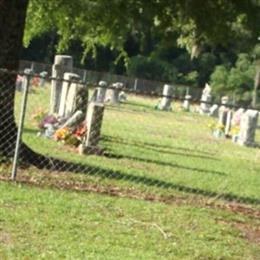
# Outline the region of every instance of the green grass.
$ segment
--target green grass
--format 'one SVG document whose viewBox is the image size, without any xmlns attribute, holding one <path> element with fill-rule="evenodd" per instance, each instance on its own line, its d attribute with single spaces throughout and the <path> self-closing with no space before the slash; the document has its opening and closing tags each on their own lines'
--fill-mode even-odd
<svg viewBox="0 0 260 260">
<path fill-rule="evenodd" d="M 221 211 L 187 206 L 169 206 L 161 204 L 127 199 L 120 199 L 94 194 L 87 194 L 36 188 L 10 184 L 0 183 L 0 259 L 7 259 L 256 259 L 260 249 L 253 243 L 248 242 L 242 232 L 235 228 L 233 224 L 251 222 L 249 218 Z"/>
<path fill-rule="evenodd" d="M 163 112 L 154 110 L 157 99 L 138 97 L 130 95 L 128 102 L 117 107 L 106 107 L 102 129 L 102 139 L 100 144 L 112 157 L 99 156 L 95 155 L 81 156 L 74 150 L 57 142 L 35 136 L 38 130 L 32 119 L 33 113 L 40 108 L 47 109 L 49 104 L 49 94 L 47 90 L 40 89 L 30 94 L 23 138 L 33 149 L 41 153 L 57 157 L 84 166 L 73 170 L 61 173 L 39 170 L 32 167 L 18 170 L 18 184 L 0 182 L 0 259 L 192 259 L 257 259 L 260 253 L 259 240 L 259 229 L 260 165 L 260 150 L 237 146 L 229 140 L 213 138 L 207 125 L 212 119 L 195 114 L 180 111 L 176 103 L 174 112 Z M 10 174 L 8 166 L 1 164 L 0 172 L 3 177 Z M 19 102 L 21 97 L 17 94 L 16 111 L 17 115 L 20 107 Z M 19 184 L 22 180 L 38 187 Z M 76 192 L 72 190 L 85 190 L 96 193 Z M 260 144 L 260 131 L 257 130 L 257 140 Z M 64 188 L 60 190 L 49 187 Z M 108 193 L 115 197 L 104 195 Z M 246 205 L 238 203 L 243 201 Z"/>
<path fill-rule="evenodd" d="M 116 107 L 106 107 L 102 130 L 103 139 L 100 144 L 106 150 L 120 158 L 109 158 L 102 156 L 80 156 L 66 147 L 53 141 L 36 137 L 37 130 L 31 118 L 36 109 L 41 108 L 47 109 L 49 104 L 49 93 L 45 90 L 37 90 L 35 94 L 30 94 L 24 139 L 29 145 L 39 152 L 74 162 L 86 165 L 85 177 L 87 181 L 99 182 L 101 177 L 103 182 L 130 187 L 138 187 L 143 190 L 153 191 L 157 193 L 170 194 L 181 191 L 191 194 L 203 195 L 207 197 L 222 197 L 250 203 L 258 203 L 260 196 L 260 180 L 259 176 L 260 166 L 260 149 L 241 147 L 228 140 L 213 138 L 207 125 L 212 119 L 207 117 L 203 117 L 197 114 L 178 111 L 168 112 L 155 111 L 154 106 L 158 100 L 149 98 L 130 96 L 127 104 Z M 260 131 L 258 130 L 256 139 L 260 141 Z"/>
</svg>

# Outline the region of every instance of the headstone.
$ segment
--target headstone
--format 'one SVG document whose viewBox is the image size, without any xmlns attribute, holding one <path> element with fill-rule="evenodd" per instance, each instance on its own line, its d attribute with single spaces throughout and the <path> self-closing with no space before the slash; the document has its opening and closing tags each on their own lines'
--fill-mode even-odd
<svg viewBox="0 0 260 260">
<path fill-rule="evenodd" d="M 183 103 L 183 107 L 186 111 L 190 111 L 190 102 L 192 98 L 192 96 L 190 95 L 185 95 L 185 98 Z"/>
<path fill-rule="evenodd" d="M 219 109 L 219 124 L 220 124 L 224 126 L 226 126 L 228 116 L 228 112 L 231 110 L 227 107 L 229 100 L 230 99 L 226 96 L 225 96 L 221 98 L 221 105 Z"/>
<path fill-rule="evenodd" d="M 225 126 L 225 135 L 226 137 L 230 136 L 230 132 L 232 124 L 232 122 L 233 112 L 230 108 L 227 113 L 226 121 Z"/>
<path fill-rule="evenodd" d="M 48 72 L 44 71 L 43 71 L 39 74 L 40 76 L 40 82 L 39 83 L 40 87 L 44 87 L 45 86 L 46 78 L 48 74 Z"/>
<path fill-rule="evenodd" d="M 100 103 L 104 103 L 107 89 L 107 82 L 105 81 L 100 81 L 98 85 L 100 86 L 97 87 L 96 102 Z"/>
<path fill-rule="evenodd" d="M 221 105 L 224 106 L 228 105 L 229 101 L 229 97 L 227 96 L 223 96 L 221 99 Z"/>
<path fill-rule="evenodd" d="M 127 96 L 125 92 L 123 91 L 122 90 L 119 94 L 119 101 L 122 102 L 126 101 L 127 100 Z"/>
<path fill-rule="evenodd" d="M 211 104 L 210 103 L 212 100 L 211 92 L 211 88 L 206 82 L 205 88 L 203 90 L 201 99 L 200 110 L 200 114 L 208 114 L 210 111 Z"/>
<path fill-rule="evenodd" d="M 79 110 L 77 111 L 69 118 L 67 120 L 61 128 L 68 127 L 72 127 L 76 126 L 81 123 L 84 119 L 84 113 L 81 111 Z"/>
<path fill-rule="evenodd" d="M 77 81 L 77 83 L 80 79 L 79 75 L 72 73 L 66 72 L 68 73 L 64 73 L 64 77 L 63 75 L 64 80 L 62 84 L 61 92 L 60 103 L 59 107 L 58 114 L 60 117 L 65 117 L 66 115 L 66 107 L 67 99 L 70 98 L 75 98 L 73 97 L 69 97 L 69 91 L 72 86 L 73 83 L 71 82 Z"/>
<path fill-rule="evenodd" d="M 213 117 L 218 117 L 219 107 L 217 104 L 215 104 L 211 106 L 209 111 L 209 115 Z"/>
<path fill-rule="evenodd" d="M 65 106 L 65 114 L 64 112 L 65 117 L 69 117 L 77 111 L 79 110 L 83 112 L 85 115 L 85 113 L 87 109 L 88 99 L 87 88 L 80 82 L 72 82 L 69 88 Z"/>
<path fill-rule="evenodd" d="M 59 112 L 61 93 L 62 87 L 63 81 L 62 83 L 63 76 L 65 72 L 72 72 L 73 68 L 73 60 L 71 56 L 63 55 L 56 55 L 55 57 L 54 64 L 52 67 L 52 77 L 54 78 L 51 83 L 51 93 L 50 110 L 50 114 L 56 114 Z M 61 80 L 56 80 L 56 79 L 60 79 Z"/>
<path fill-rule="evenodd" d="M 255 110 L 248 110 L 242 115 L 240 125 L 240 130 L 238 140 L 238 144 L 245 146 L 254 146 L 255 144 L 255 134 L 257 126 L 259 112 Z"/>
<path fill-rule="evenodd" d="M 236 112 L 235 110 L 232 120 L 232 126 L 240 126 L 240 124 L 241 118 L 245 111 L 245 109 L 243 108 L 239 108 Z"/>
<path fill-rule="evenodd" d="M 104 104 L 94 102 L 89 104 L 88 109 L 86 120 L 87 127 L 87 131 L 86 136 L 84 139 L 83 143 L 80 148 L 80 153 L 84 154 L 85 153 L 89 153 L 93 152 L 99 143 L 101 132 L 102 123 L 104 111 Z"/>
<path fill-rule="evenodd" d="M 107 102 L 110 104 L 115 104 L 115 105 L 119 103 L 119 95 L 120 91 L 123 87 L 123 83 L 119 82 L 113 84 L 111 90 L 110 88 L 107 94 L 106 101 Z"/>
<path fill-rule="evenodd" d="M 227 125 L 226 124 L 227 116 L 229 110 L 225 106 L 221 106 L 219 109 L 218 118 L 218 123 L 223 126 Z"/>
<path fill-rule="evenodd" d="M 173 99 L 174 89 L 172 85 L 166 84 L 165 83 L 163 90 L 163 96 L 160 103 L 158 107 L 160 110 L 164 110 L 167 111 L 171 110 L 171 104 Z"/>
</svg>

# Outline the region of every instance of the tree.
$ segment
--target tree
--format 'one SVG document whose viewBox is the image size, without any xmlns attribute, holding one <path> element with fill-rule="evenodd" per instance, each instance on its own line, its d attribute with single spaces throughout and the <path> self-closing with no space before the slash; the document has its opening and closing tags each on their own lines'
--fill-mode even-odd
<svg viewBox="0 0 260 260">
<path fill-rule="evenodd" d="M 9 70 L 18 70 L 19 54 L 21 50 L 23 37 L 28 0 L 0 0 L 0 68 L 5 68 Z M 11 156 L 10 152 L 12 152 L 11 146 L 12 148 L 15 142 L 17 130 L 15 123 L 14 112 L 15 79 L 17 75 L 6 74 L 1 72 L 0 75 L 0 155 Z"/>
<path fill-rule="evenodd" d="M 85 54 L 91 51 L 95 54 L 95 48 L 97 44 L 120 50 L 119 58 L 127 56 L 124 48 L 124 44 L 129 35 L 142 39 L 144 49 L 148 47 L 149 38 L 154 31 L 166 38 L 175 33 L 179 34 L 178 42 L 190 50 L 195 50 L 194 55 L 199 51 L 203 42 L 214 44 L 222 44 L 238 38 L 240 34 L 235 32 L 243 30 L 248 33 L 247 39 L 255 43 L 258 36 L 257 26 L 259 22 L 259 0 L 220 0 L 216 1 L 208 0 L 177 0 L 173 1 L 163 0 L 152 0 L 148 1 L 138 0 L 80 0 L 76 1 L 64 0 L 47 1 L 43 0 L 30 0 L 30 4 L 27 10 L 29 0 L 0 0 L 0 67 L 15 71 L 18 65 L 19 55 L 22 45 L 22 40 L 26 15 L 26 10 L 28 16 L 26 28 L 25 42 L 29 42 L 31 38 L 35 36 L 55 28 L 59 35 L 59 50 L 64 50 L 69 46 L 70 42 L 76 39 L 80 40 L 85 50 Z M 14 118 L 14 108 L 15 76 L 6 77 L 1 73 L 0 80 L 1 84 L 0 89 L 1 106 L 0 113 L 0 153 L 10 157 L 8 151 L 12 147 L 16 136 L 16 128 Z M 37 164 L 41 158 L 23 144 L 23 159 Z"/>
</svg>

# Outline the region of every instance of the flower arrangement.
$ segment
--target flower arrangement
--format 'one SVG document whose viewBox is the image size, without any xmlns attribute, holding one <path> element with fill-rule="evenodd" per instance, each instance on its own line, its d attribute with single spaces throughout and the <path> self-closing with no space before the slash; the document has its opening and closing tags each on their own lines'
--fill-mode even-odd
<svg viewBox="0 0 260 260">
<path fill-rule="evenodd" d="M 232 136 L 238 135 L 240 131 L 240 127 L 236 125 L 235 125 L 231 128 L 230 132 Z"/>
<path fill-rule="evenodd" d="M 83 137 L 84 137 L 87 130 L 85 125 L 83 123 L 77 127 L 74 131 L 67 127 L 61 128 L 55 131 L 54 136 L 53 135 L 54 140 L 63 142 L 65 144 L 70 145 L 77 146 L 83 141 Z"/>
<path fill-rule="evenodd" d="M 208 125 L 209 129 L 210 128 L 213 135 L 214 136 L 218 138 L 222 137 L 222 135 L 223 137 L 225 133 L 224 132 L 225 126 L 222 124 L 218 122 L 210 122 Z"/>
</svg>

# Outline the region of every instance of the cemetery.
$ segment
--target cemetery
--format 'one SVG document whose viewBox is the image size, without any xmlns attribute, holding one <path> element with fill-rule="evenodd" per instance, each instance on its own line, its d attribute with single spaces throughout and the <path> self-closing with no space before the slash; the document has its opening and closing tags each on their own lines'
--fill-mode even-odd
<svg viewBox="0 0 260 260">
<path fill-rule="evenodd" d="M 0 11 L 0 100 L 0 259 L 199 259 L 242 259 L 259 259 L 260 251 L 260 40 L 258 27 L 260 20 L 260 1 L 195 1 L 95 1 L 2 0 Z"/>
<path fill-rule="evenodd" d="M 244 108 L 231 108 L 228 96 L 222 96 L 220 104 L 212 104 L 211 87 L 207 84 L 202 92 L 201 102 L 194 103 L 192 96 L 187 88 L 184 98 L 178 98 L 174 85 L 164 85 L 161 97 L 146 95 L 127 90 L 122 82 L 108 82 L 101 80 L 95 85 L 85 84 L 81 76 L 73 72 L 73 67 L 63 68 L 54 64 L 52 73 L 58 75 L 57 67 L 64 75 L 48 78 L 45 73 L 43 84 L 37 75 L 30 82 L 23 137 L 23 141 L 36 151 L 44 155 L 62 160 L 64 164 L 61 171 L 48 169 L 37 170 L 33 167 L 26 169 L 18 168 L 17 180 L 52 187 L 109 194 L 128 198 L 118 204 L 122 210 L 127 211 L 126 203 L 132 203 L 130 198 L 160 201 L 167 201 L 174 204 L 176 199 L 198 204 L 202 203 L 203 207 L 221 207 L 222 203 L 242 207 L 242 211 L 250 208 L 258 217 L 259 195 L 259 177 L 260 133 L 258 121 L 258 111 Z M 164 246 L 171 240 L 172 232 L 162 229 L 160 224 L 146 224 L 140 223 L 155 230 L 152 239 L 165 239 Z M 19 122 L 20 106 L 24 86 L 23 77 L 17 77 L 17 84 L 15 113 Z M 204 216 L 192 209 L 198 216 L 201 228 L 212 225 L 210 209 Z M 240 254 L 237 246 L 224 246 L 225 250 L 233 255 Z M 141 214 L 141 203 L 138 207 L 134 206 L 128 214 Z M 212 254 L 222 255 L 223 245 L 216 243 L 217 248 Z M 171 218 L 181 226 L 175 216 L 168 212 L 164 217 Z M 206 254 L 211 254 L 205 247 L 195 243 Z M 250 226 L 258 225 L 259 221 L 253 218 L 250 222 Z M 187 218 L 185 211 L 180 210 L 181 218 Z M 221 239 L 230 239 L 225 235 L 220 235 L 221 231 L 217 230 Z M 157 208 L 146 205 L 148 212 Z M 222 211 L 215 211 L 218 217 L 222 218 Z M 252 236 L 258 236 L 258 231 L 250 231 Z M 150 249 L 152 253 L 158 252 L 156 248 Z M 72 59 L 65 56 L 66 60 L 72 63 Z M 235 232 L 232 239 L 237 240 Z M 1 177 L 6 175 L 1 170 Z M 146 238 L 138 243 L 145 243 Z M 145 217 L 149 220 L 149 212 Z M 55 61 L 62 61 L 61 57 Z M 103 231 L 109 229 L 107 225 Z M 236 214 L 229 217 L 234 218 Z"/>
</svg>

